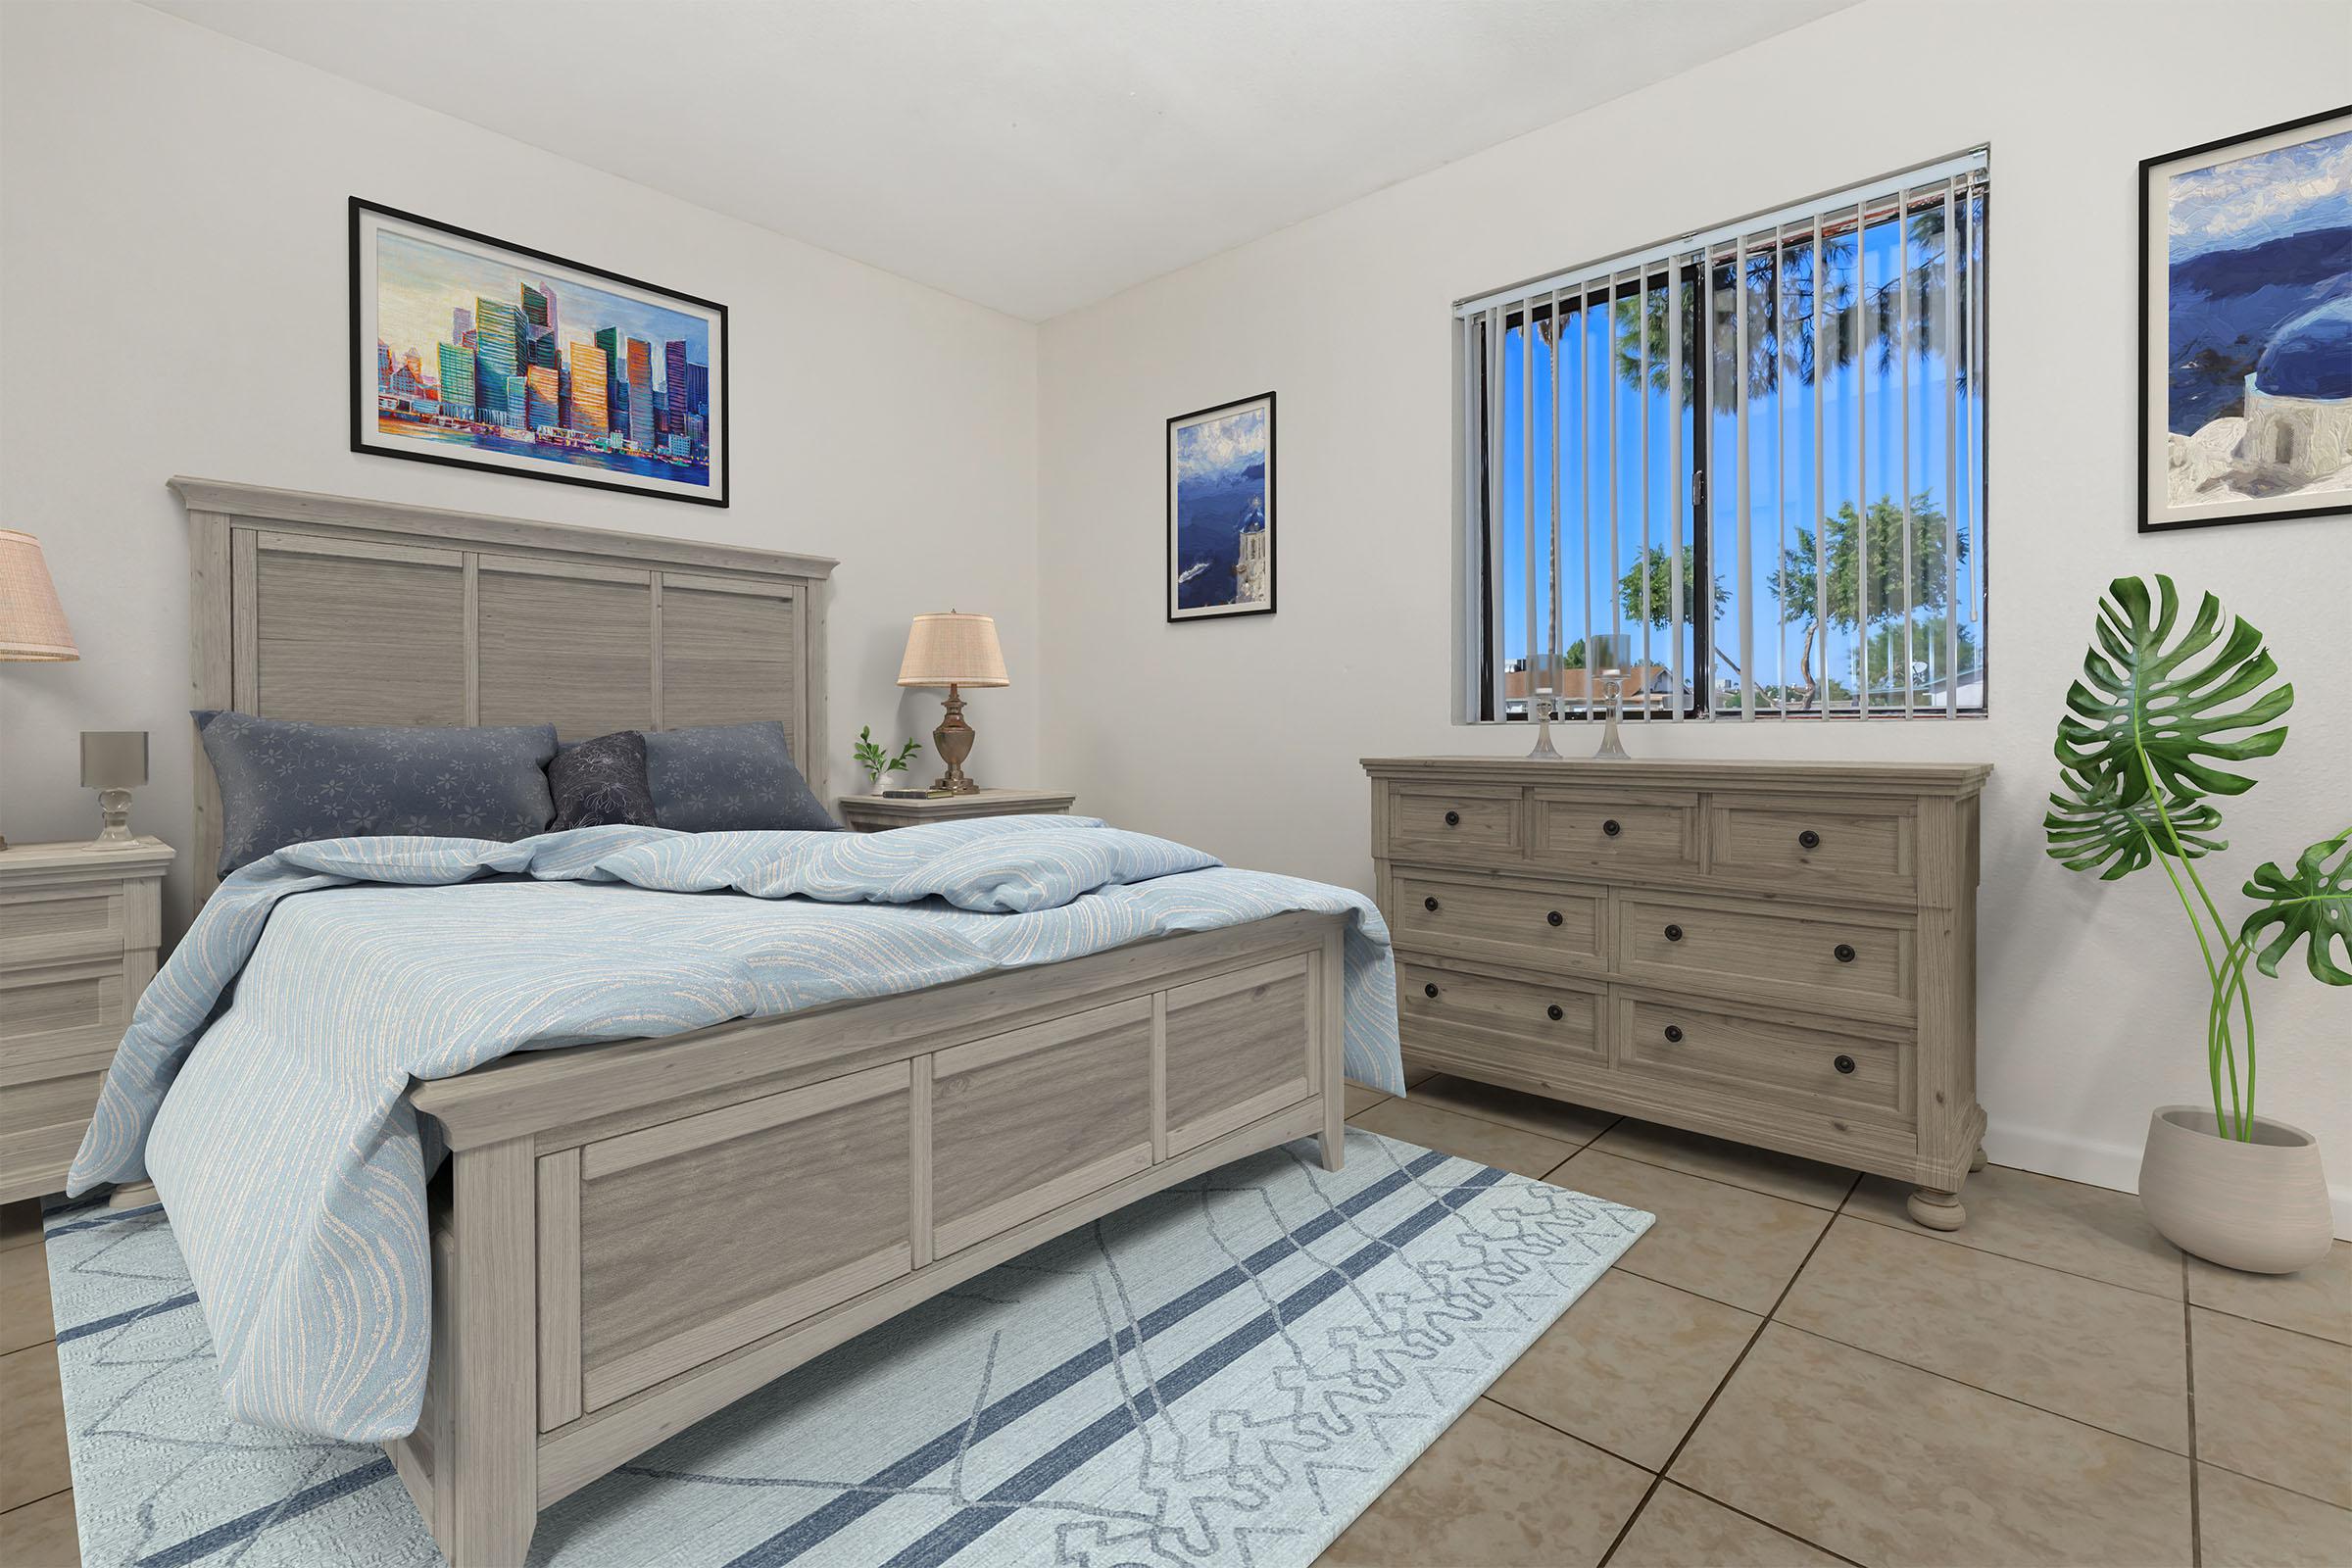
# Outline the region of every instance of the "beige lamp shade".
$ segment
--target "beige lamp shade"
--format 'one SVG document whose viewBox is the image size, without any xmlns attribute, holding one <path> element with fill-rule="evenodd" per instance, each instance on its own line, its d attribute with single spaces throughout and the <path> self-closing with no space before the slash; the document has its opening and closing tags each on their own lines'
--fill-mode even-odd
<svg viewBox="0 0 2352 1568">
<path fill-rule="evenodd" d="M 26 662 L 77 661 L 79 654 L 35 537 L 20 531 L 0 529 L 0 661 Z"/>
<path fill-rule="evenodd" d="M 81 781 L 84 787 L 103 790 L 126 789 L 144 786 L 149 780 L 149 735 L 145 732 L 80 732 Z"/>
<path fill-rule="evenodd" d="M 915 615 L 896 684 L 905 687 L 944 687 L 948 686 L 1004 687 L 1009 683 L 994 620 L 989 615 L 953 612 Z"/>
</svg>

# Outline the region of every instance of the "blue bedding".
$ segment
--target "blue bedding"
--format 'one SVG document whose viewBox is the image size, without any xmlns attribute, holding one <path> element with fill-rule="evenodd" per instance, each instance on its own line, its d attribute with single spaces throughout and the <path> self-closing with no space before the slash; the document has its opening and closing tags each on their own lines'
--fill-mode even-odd
<svg viewBox="0 0 2352 1568">
<path fill-rule="evenodd" d="M 151 1175 L 166 1201 L 215 1344 L 228 1411 L 242 1421 L 348 1441 L 383 1441 L 415 1429 L 429 1356 L 429 1281 L 424 1185 L 437 1156 L 405 1095 L 412 1079 L 448 1078 L 516 1051 L 679 1033 L 720 1022 L 916 990 L 991 971 L 1062 960 L 1161 934 L 1223 928 L 1297 909 L 1346 914 L 1346 1071 L 1354 1080 L 1401 1094 L 1394 974 L 1385 926 L 1368 899 L 1341 888 L 1223 866 L 1199 851 L 1082 818 L 1028 816 L 935 824 L 873 836 L 806 832 L 683 833 L 637 825 L 585 828 L 509 843 L 441 838 L 353 838 L 293 845 L 224 880 L 140 1001 L 70 1176 L 70 1192 Z"/>
</svg>

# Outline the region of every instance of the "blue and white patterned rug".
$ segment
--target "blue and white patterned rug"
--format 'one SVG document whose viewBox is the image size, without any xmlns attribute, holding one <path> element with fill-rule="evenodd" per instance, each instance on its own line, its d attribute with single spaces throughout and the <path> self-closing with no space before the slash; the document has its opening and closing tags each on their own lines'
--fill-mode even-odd
<svg viewBox="0 0 2352 1568">
<path fill-rule="evenodd" d="M 1322 1172 L 1308 1141 L 1241 1161 L 1150 1199 L 1008 1262 L 787 1374 L 542 1515 L 530 1562 L 622 1568 L 657 1565 L 1226 1564 L 1297 1568 L 1311 1560 L 1651 1223 L 1645 1213 L 1350 1128 L 1344 1174 Z M 441 1560 L 381 1451 L 231 1424 L 216 1393 L 214 1354 L 182 1262 L 160 1209 L 53 1212 L 48 1247 L 77 1519 L 85 1564 L 202 1568 L 388 1567 Z"/>
</svg>

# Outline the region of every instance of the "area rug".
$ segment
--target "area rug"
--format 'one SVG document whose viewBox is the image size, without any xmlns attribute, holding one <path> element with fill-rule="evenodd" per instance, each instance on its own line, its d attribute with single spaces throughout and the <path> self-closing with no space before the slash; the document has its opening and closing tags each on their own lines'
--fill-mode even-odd
<svg viewBox="0 0 2352 1568">
<path fill-rule="evenodd" d="M 1321 1171 L 1310 1141 L 1268 1152 L 1150 1198 L 1021 1256 L 844 1345 L 699 1424 L 541 1515 L 531 1563 L 638 1568 L 654 1565 L 1004 1565 L 1217 1564 L 1303 1568 L 1651 1223 L 1649 1214 L 1349 1128 L 1343 1174 Z M 53 1212 L 47 1227 L 58 1348 L 84 1564 L 148 1568 L 387 1568 L 441 1560 L 381 1451 L 237 1425 L 221 1409 L 210 1341 L 165 1214 L 156 1208 Z"/>
</svg>

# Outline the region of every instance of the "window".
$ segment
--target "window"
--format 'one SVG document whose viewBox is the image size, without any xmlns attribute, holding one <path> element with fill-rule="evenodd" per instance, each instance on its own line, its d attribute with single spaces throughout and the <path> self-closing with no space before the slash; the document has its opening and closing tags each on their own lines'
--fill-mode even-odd
<svg viewBox="0 0 2352 1568">
<path fill-rule="evenodd" d="M 1608 696 L 1600 671 L 1617 670 L 1628 718 L 1913 717 L 1982 713 L 1985 707 L 1984 410 L 1987 159 L 1982 151 L 1456 305 L 1463 570 L 1461 713 L 1475 720 L 1523 720 L 1547 700 L 1561 716 L 1597 717 Z"/>
</svg>

